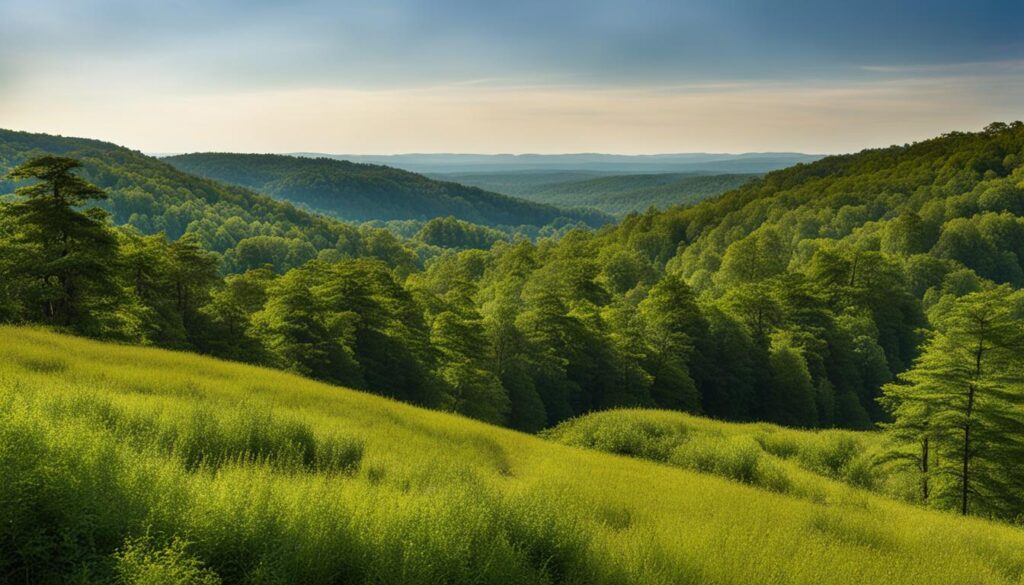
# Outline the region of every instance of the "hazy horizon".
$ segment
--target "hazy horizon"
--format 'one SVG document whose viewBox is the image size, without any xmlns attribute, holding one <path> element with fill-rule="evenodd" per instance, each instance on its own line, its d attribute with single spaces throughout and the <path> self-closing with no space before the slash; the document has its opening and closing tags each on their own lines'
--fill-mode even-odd
<svg viewBox="0 0 1024 585">
<path fill-rule="evenodd" d="M 107 0 L 86 5 L 65 0 L 8 0 L 0 10 L 0 127 L 103 139 L 148 152 L 313 152 L 376 155 L 411 153 L 614 153 L 618 154 L 788 152 L 831 154 L 885 146 L 1024 117 L 1024 41 L 1017 25 L 1024 19 L 1024 4 L 1005 0 L 919 2 L 903 0 L 835 4 L 799 0 L 763 1 L 574 0 L 487 5 L 461 0 L 302 1 L 291 3 L 186 0 L 167 5 Z"/>
</svg>

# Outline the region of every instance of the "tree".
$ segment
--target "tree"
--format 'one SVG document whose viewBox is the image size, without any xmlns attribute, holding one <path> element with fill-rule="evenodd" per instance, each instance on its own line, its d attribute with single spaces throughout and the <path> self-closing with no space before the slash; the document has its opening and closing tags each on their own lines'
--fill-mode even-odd
<svg viewBox="0 0 1024 585">
<path fill-rule="evenodd" d="M 901 375 L 898 383 L 885 386 L 885 400 L 895 418 L 890 434 L 898 450 L 919 450 L 918 468 L 922 474 L 923 493 L 933 506 L 958 509 L 963 514 L 971 513 L 1013 517 L 1024 512 L 1024 471 L 1019 464 L 1024 458 L 1024 294 L 1005 285 L 987 291 L 973 293 L 957 299 L 947 298 L 948 305 L 936 314 L 936 330 L 912 369 Z"/>
<path fill-rule="evenodd" d="M 217 273 L 219 260 L 215 254 L 205 251 L 194 237 L 187 234 L 181 238 L 169 244 L 167 251 L 168 262 L 166 275 L 175 306 L 190 341 L 193 345 L 201 334 L 201 329 L 206 325 L 199 308 L 209 302 L 211 290 L 220 280 Z"/>
<path fill-rule="evenodd" d="M 680 277 L 671 274 L 666 276 L 651 289 L 646 299 L 640 303 L 639 310 L 645 329 L 645 337 L 651 349 L 648 367 L 654 379 L 651 391 L 660 406 L 700 412 L 700 398 L 690 370 L 697 344 L 702 343 L 707 334 L 708 326 L 697 305 L 692 290 Z"/>
<path fill-rule="evenodd" d="M 265 306 L 268 296 L 268 288 L 273 284 L 274 274 L 268 269 L 254 269 L 240 275 L 231 275 L 224 279 L 223 283 L 212 292 L 209 302 L 201 310 L 208 326 L 205 334 L 200 340 L 200 351 L 220 357 L 255 363 L 265 361 L 265 352 L 262 344 L 252 333 L 252 317 Z"/>
<path fill-rule="evenodd" d="M 343 336 L 338 335 L 337 326 L 331 327 L 325 320 L 325 311 L 312 293 L 303 273 L 299 271 L 292 271 L 276 281 L 272 287 L 265 308 L 253 317 L 253 327 L 271 355 L 272 362 L 279 367 L 295 371 L 301 374 L 337 383 L 348 384 L 359 376 L 350 351 L 343 342 Z"/>
<path fill-rule="evenodd" d="M 117 240 L 106 224 L 108 215 L 97 207 L 78 212 L 76 208 L 107 197 L 103 191 L 74 174 L 81 164 L 70 158 L 46 155 L 34 158 L 14 168 L 6 177 L 15 181 L 35 181 L 14 191 L 19 200 L 1 209 L 12 227 L 12 239 L 16 248 L 15 261 L 5 268 L 15 277 L 24 277 L 26 284 L 24 295 L 33 315 L 47 323 L 93 334 L 102 333 L 113 302 L 120 292 L 115 279 Z"/>
<path fill-rule="evenodd" d="M 764 226 L 742 239 L 738 240 L 728 247 L 723 255 L 721 269 L 717 278 L 724 284 L 737 284 L 757 282 L 784 272 L 789 258 L 789 250 L 778 228 L 771 226 Z"/>
<path fill-rule="evenodd" d="M 793 346 L 788 340 L 779 338 L 774 341 L 769 360 L 771 372 L 770 392 L 766 412 L 770 420 L 781 424 L 804 427 L 814 427 L 818 422 L 814 386 L 804 358 L 798 348 Z"/>
<path fill-rule="evenodd" d="M 504 424 L 510 407 L 509 398 L 498 377 L 491 369 L 486 351 L 489 346 L 481 317 L 464 293 L 456 288 L 456 298 L 450 301 L 450 308 L 435 316 L 431 328 L 431 341 L 441 357 L 438 375 L 446 386 L 448 407 L 462 414 L 497 424 Z"/>
<path fill-rule="evenodd" d="M 119 231 L 118 235 L 120 239 L 119 250 L 122 285 L 129 291 L 134 311 L 140 316 L 140 341 L 170 348 L 188 348 L 188 336 L 178 310 L 172 287 L 168 281 L 170 258 L 168 241 L 164 234 L 145 236 L 130 226 Z"/>
</svg>

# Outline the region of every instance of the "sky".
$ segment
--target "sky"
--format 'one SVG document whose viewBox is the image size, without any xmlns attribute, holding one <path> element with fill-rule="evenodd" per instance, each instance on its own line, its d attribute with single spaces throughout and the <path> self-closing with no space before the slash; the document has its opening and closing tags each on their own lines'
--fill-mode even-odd
<svg viewBox="0 0 1024 585">
<path fill-rule="evenodd" d="M 952 130 L 977 130 L 992 121 L 1024 119 L 1024 0 L 500 0 L 292 0 L 287 2 L 194 0 L 0 0 L 0 127 L 108 140 L 147 152 L 237 151 L 378 154 L 421 152 L 531 153 L 597 152 L 636 153 L 789 151 L 832 153 L 920 140 Z"/>
</svg>

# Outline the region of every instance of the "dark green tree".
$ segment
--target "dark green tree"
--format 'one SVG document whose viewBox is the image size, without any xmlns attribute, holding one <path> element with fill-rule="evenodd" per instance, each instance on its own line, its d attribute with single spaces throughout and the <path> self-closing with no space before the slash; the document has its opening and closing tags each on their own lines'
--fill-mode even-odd
<svg viewBox="0 0 1024 585">
<path fill-rule="evenodd" d="M 885 388 L 885 400 L 892 410 L 895 420 L 889 430 L 899 452 L 917 454 L 917 468 L 922 474 L 923 492 L 932 506 L 955 509 L 965 515 L 969 513 L 1014 518 L 1024 512 L 1024 433 L 1024 293 L 1003 286 L 953 299 L 936 314 L 936 330 L 914 367 Z"/>
<path fill-rule="evenodd" d="M 691 374 L 691 365 L 697 352 L 697 344 L 703 342 L 707 334 L 708 326 L 697 305 L 692 290 L 682 279 L 675 275 L 667 275 L 654 286 L 639 307 L 644 326 L 644 336 L 650 348 L 648 367 L 653 377 L 651 393 L 660 407 L 699 412 L 701 405 L 698 390 Z"/>
<path fill-rule="evenodd" d="M 24 283 L 22 294 L 29 318 L 91 334 L 102 334 L 105 330 L 120 291 L 116 281 L 117 240 L 107 225 L 107 213 L 97 208 L 77 209 L 93 201 L 107 198 L 103 191 L 74 174 L 81 164 L 70 158 L 46 155 L 34 158 L 8 172 L 7 179 L 32 182 L 15 190 L 16 201 L 1 207 L 12 232 L 11 238 L 14 248 L 14 261 L 4 267 L 11 277 Z"/>
</svg>

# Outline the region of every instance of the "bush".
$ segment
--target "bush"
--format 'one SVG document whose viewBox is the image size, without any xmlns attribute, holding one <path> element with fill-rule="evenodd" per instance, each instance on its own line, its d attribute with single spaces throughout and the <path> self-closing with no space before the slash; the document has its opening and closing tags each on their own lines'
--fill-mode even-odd
<svg viewBox="0 0 1024 585">
<path fill-rule="evenodd" d="M 123 547 L 114 555 L 116 582 L 125 585 L 219 585 L 222 579 L 212 571 L 203 567 L 202 563 L 188 553 L 186 543 L 176 537 L 164 548 L 156 548 L 148 538 L 127 541 Z"/>
<path fill-rule="evenodd" d="M 709 433 L 692 437 L 674 449 L 669 460 L 672 464 L 699 472 L 710 473 L 748 484 L 779 492 L 789 491 L 790 483 L 784 471 L 767 458 L 757 442 L 750 437 L 742 436 L 727 437 Z"/>
<path fill-rule="evenodd" d="M 830 430 L 811 432 L 801 432 L 785 430 L 775 430 L 759 434 L 757 440 L 764 450 L 783 459 L 795 459 L 800 466 L 815 473 L 838 479 L 846 477 L 851 462 L 865 451 L 864 443 L 849 431 Z M 858 472 L 859 481 L 864 480 L 862 472 Z"/>
<path fill-rule="evenodd" d="M 627 411 L 608 411 L 568 421 L 544 433 L 543 436 L 569 445 L 629 456 L 639 457 L 663 462 L 667 461 L 673 449 L 684 437 L 686 433 L 685 427 L 652 420 L 644 414 Z"/>
</svg>

